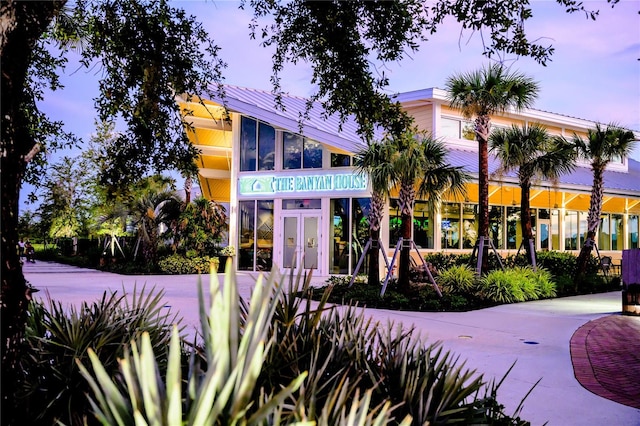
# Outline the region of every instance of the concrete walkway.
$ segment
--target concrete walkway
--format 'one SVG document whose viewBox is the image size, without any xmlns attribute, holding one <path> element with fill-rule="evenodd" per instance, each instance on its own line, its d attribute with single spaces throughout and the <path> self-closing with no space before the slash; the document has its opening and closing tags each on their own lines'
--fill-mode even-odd
<svg viewBox="0 0 640 426">
<path fill-rule="evenodd" d="M 500 379 L 515 362 L 514 368 L 504 382 L 498 395 L 499 401 L 505 405 L 507 413 L 511 414 L 536 382 L 541 380 L 525 401 L 521 417 L 536 425 L 548 424 L 552 426 L 593 425 L 627 426 L 640 425 L 640 347 L 640 317 L 621 316 L 621 296 L 619 292 L 607 293 L 506 305 L 465 313 L 435 313 L 407 312 L 367 309 L 365 314 L 384 324 L 390 321 L 414 328 L 430 343 L 440 341 L 444 347 L 466 361 L 466 366 L 484 374 L 486 379 Z M 105 290 L 130 292 L 144 284 L 165 290 L 166 306 L 184 318 L 184 323 L 194 327 L 197 323 L 197 275 L 166 276 L 127 276 L 44 262 L 24 266 L 25 277 L 41 292 L 35 293 L 36 299 L 45 300 L 48 296 L 64 305 L 97 300 Z M 239 293 L 248 300 L 257 275 L 253 273 L 238 273 Z M 316 277 L 315 283 L 321 285 L 324 280 Z M 208 282 L 209 276 L 203 276 L 203 281 Z"/>
</svg>

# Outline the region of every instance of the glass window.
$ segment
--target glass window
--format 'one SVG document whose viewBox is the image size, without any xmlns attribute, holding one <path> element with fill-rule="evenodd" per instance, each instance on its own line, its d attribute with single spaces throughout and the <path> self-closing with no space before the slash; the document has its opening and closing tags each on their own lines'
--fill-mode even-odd
<svg viewBox="0 0 640 426">
<path fill-rule="evenodd" d="M 304 141 L 303 164 L 303 168 L 308 169 L 318 168 L 322 168 L 322 146 L 320 143 L 306 139 Z"/>
<path fill-rule="evenodd" d="M 578 249 L 580 249 L 584 243 L 586 238 L 588 226 L 587 225 L 588 212 L 578 212 L 579 222 L 579 232 L 580 240 L 579 244 Z"/>
<path fill-rule="evenodd" d="M 611 250 L 610 243 L 611 239 L 610 228 L 610 219 L 608 214 L 602 214 L 600 220 L 598 238 L 598 248 L 601 250 Z"/>
<path fill-rule="evenodd" d="M 258 143 L 259 153 L 259 165 L 258 170 L 273 170 L 275 165 L 275 129 L 267 124 L 261 123 L 259 125 Z"/>
<path fill-rule="evenodd" d="M 507 249 L 514 249 L 518 248 L 518 244 L 522 241 L 523 236 L 522 236 L 520 216 L 520 207 L 507 207 Z"/>
<path fill-rule="evenodd" d="M 463 248 L 470 249 L 474 247 L 477 240 L 478 206 L 474 204 L 463 204 L 463 224 L 462 228 L 463 238 Z"/>
<path fill-rule="evenodd" d="M 350 205 L 348 197 L 340 199 L 331 199 L 331 208 L 333 220 L 332 223 L 332 230 L 333 242 L 330 246 L 330 263 L 333 273 L 338 274 L 348 274 L 349 270 L 350 224 Z"/>
<path fill-rule="evenodd" d="M 441 247 L 444 249 L 448 248 L 457 249 L 459 248 L 460 240 L 460 204 L 456 203 L 443 203 L 441 227 L 442 233 Z"/>
<path fill-rule="evenodd" d="M 628 244 L 630 249 L 639 248 L 638 238 L 639 228 L 639 215 L 630 215 L 628 218 L 628 236 L 629 240 Z"/>
<path fill-rule="evenodd" d="M 453 138 L 460 139 L 460 121 L 458 120 L 442 117 L 440 123 L 440 130 L 441 136 L 445 137 L 449 137 Z"/>
<path fill-rule="evenodd" d="M 550 250 L 559 250 L 560 246 L 559 241 L 560 241 L 559 228 L 559 210 L 555 209 L 551 211 L 550 217 L 551 225 L 551 231 L 550 229 L 551 239 Z"/>
<path fill-rule="evenodd" d="M 352 250 L 351 269 L 353 272 L 363 253 L 364 248 L 370 236 L 369 228 L 369 222 L 368 218 L 371 208 L 371 202 L 370 198 L 354 198 L 352 201 Z M 366 273 L 368 266 L 368 259 L 365 257 L 360 269 L 358 273 Z"/>
<path fill-rule="evenodd" d="M 397 244 L 399 240 L 402 235 L 401 226 L 401 214 L 398 205 L 398 199 L 389 199 L 389 248 L 394 248 Z"/>
<path fill-rule="evenodd" d="M 565 219 L 564 223 L 565 227 L 565 250 L 577 250 L 579 242 L 578 227 L 578 212 L 574 211 L 567 211 L 565 214 Z"/>
<path fill-rule="evenodd" d="M 502 206 L 491 206 L 489 212 L 489 236 L 492 240 L 495 248 L 498 249 L 502 249 L 504 244 L 503 243 L 503 229 L 504 215 Z"/>
<path fill-rule="evenodd" d="M 256 126 L 256 121 L 247 117 L 242 116 L 241 121 L 240 150 L 240 171 L 256 171 L 256 135 L 257 131 Z"/>
<path fill-rule="evenodd" d="M 239 201 L 239 228 L 238 261 L 238 270 L 253 270 L 254 261 L 255 239 L 255 200 L 249 201 Z"/>
<path fill-rule="evenodd" d="M 302 160 L 303 138 L 302 136 L 294 134 L 288 132 L 284 132 L 283 137 L 283 169 L 300 169 L 302 166 Z"/>
<path fill-rule="evenodd" d="M 613 214 L 611 216 L 611 250 L 623 250 L 622 234 L 623 236 L 623 215 Z"/>
<path fill-rule="evenodd" d="M 423 201 L 416 201 L 414 204 L 413 233 L 413 238 L 416 245 L 420 248 L 433 248 L 433 217 L 427 206 L 427 203 Z"/>
<path fill-rule="evenodd" d="M 351 156 L 345 154 L 331 153 L 331 167 L 346 167 L 351 166 Z"/>
<path fill-rule="evenodd" d="M 261 271 L 270 271 L 272 267 L 273 247 L 274 206 L 274 202 L 271 200 L 264 200 L 260 201 L 257 201 L 257 240 L 256 263 L 256 270 Z"/>
<path fill-rule="evenodd" d="M 283 202 L 283 209 L 287 210 L 308 209 L 321 209 L 321 199 L 284 199 Z"/>
<path fill-rule="evenodd" d="M 239 220 L 238 269 L 242 270 L 255 271 L 270 270 L 272 266 L 273 244 L 273 208 L 274 204 L 273 200 L 249 200 L 239 202 Z"/>
</svg>

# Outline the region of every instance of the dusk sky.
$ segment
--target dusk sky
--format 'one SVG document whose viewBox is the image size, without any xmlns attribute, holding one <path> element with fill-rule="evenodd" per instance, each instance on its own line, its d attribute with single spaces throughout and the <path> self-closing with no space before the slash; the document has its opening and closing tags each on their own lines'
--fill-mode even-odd
<svg viewBox="0 0 640 426">
<path fill-rule="evenodd" d="M 583 2 L 587 8 L 601 10 L 597 21 L 588 20 L 582 13 L 567 14 L 554 0 L 532 0 L 534 15 L 525 28 L 529 38 L 545 40 L 555 47 L 555 53 L 546 68 L 528 59 L 507 58 L 513 69 L 525 73 L 539 82 L 541 89 L 534 108 L 607 124 L 613 122 L 640 132 L 640 0 L 623 0 L 612 9 L 604 0 Z M 260 40 L 250 40 L 248 25 L 252 14 L 238 9 L 239 1 L 209 1 L 194 0 L 171 2 L 176 7 L 182 7 L 202 21 L 217 45 L 221 47 L 220 56 L 229 65 L 224 73 L 225 83 L 270 91 L 271 51 L 260 46 Z M 459 24 L 449 21 L 415 53 L 408 52 L 407 58 L 400 62 L 389 64 L 382 68 L 390 79 L 389 94 L 433 87 L 443 88 L 447 77 L 455 73 L 471 71 L 487 64 L 488 60 L 481 53 L 481 39 L 478 34 L 461 33 Z M 78 70 L 72 58 L 63 78 L 64 90 L 48 94 L 40 107 L 53 118 L 64 121 L 66 129 L 87 140 L 94 131 L 94 98 L 97 94 L 98 69 L 88 72 L 83 69 Z M 306 97 L 313 92 L 310 67 L 303 65 L 294 67 L 289 65 L 283 75 L 283 89 L 293 95 Z M 640 162 L 640 147 L 631 156 Z"/>
</svg>

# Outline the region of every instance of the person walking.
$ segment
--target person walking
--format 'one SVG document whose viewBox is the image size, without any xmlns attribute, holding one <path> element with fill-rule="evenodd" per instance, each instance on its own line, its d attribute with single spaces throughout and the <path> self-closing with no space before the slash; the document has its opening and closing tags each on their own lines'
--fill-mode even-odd
<svg viewBox="0 0 640 426">
<path fill-rule="evenodd" d="M 35 259 L 34 257 L 35 253 L 35 249 L 34 248 L 31 244 L 29 240 L 27 240 L 25 244 L 25 253 L 27 262 L 35 263 Z"/>
<path fill-rule="evenodd" d="M 24 257 L 25 249 L 25 243 L 23 238 L 20 238 L 20 240 L 18 243 L 18 250 L 19 256 L 20 258 Z"/>
</svg>

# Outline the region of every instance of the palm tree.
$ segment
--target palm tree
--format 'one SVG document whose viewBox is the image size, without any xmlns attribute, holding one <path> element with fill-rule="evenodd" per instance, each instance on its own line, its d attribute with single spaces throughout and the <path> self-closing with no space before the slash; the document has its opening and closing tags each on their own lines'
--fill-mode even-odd
<svg viewBox="0 0 640 426">
<path fill-rule="evenodd" d="M 520 212 L 522 235 L 523 241 L 527 242 L 533 239 L 533 233 L 531 220 L 530 197 L 531 182 L 535 178 L 555 181 L 562 175 L 575 169 L 576 151 L 573 145 L 561 137 L 550 137 L 546 129 L 539 124 L 518 126 L 514 125 L 510 128 L 496 130 L 490 134 L 490 151 L 500 160 L 502 172 L 516 170 L 521 191 L 521 207 Z M 535 258 L 535 249 L 533 252 L 529 244 L 524 244 L 528 260 L 533 266 Z"/>
<path fill-rule="evenodd" d="M 369 259 L 368 266 L 368 282 L 373 285 L 377 285 L 380 281 L 379 273 L 380 225 L 384 214 L 384 210 L 390 190 L 390 177 L 392 174 L 392 165 L 389 160 L 393 150 L 392 144 L 382 143 L 375 141 L 373 142 L 368 142 L 366 147 L 355 154 L 354 163 L 358 172 L 367 174 L 372 187 L 371 208 L 368 219 L 369 221 L 371 245 L 367 254 Z"/>
<path fill-rule="evenodd" d="M 156 262 L 159 234 L 161 226 L 168 226 L 177 220 L 181 202 L 177 199 L 174 187 L 174 180 L 160 175 L 156 175 L 143 178 L 137 183 L 128 196 L 130 197 L 130 212 L 137 230 L 138 239 L 142 244 L 143 256 L 148 265 L 152 265 Z"/>
<path fill-rule="evenodd" d="M 479 151 L 479 172 L 478 176 L 479 190 L 479 212 L 478 235 L 488 241 L 489 219 L 489 199 L 488 142 L 491 129 L 491 115 L 512 108 L 517 111 L 530 107 L 537 96 L 539 88 L 537 83 L 530 78 L 520 73 L 511 73 L 500 64 L 492 64 L 482 69 L 449 77 L 446 82 L 451 107 L 460 109 L 465 118 L 475 118 L 474 128 Z M 483 254 L 482 271 L 477 272 L 486 272 L 487 266 L 487 256 Z"/>
<path fill-rule="evenodd" d="M 577 289 L 585 274 L 587 263 L 594 245 L 600 219 L 604 189 L 604 172 L 608 164 L 617 159 L 621 159 L 629 155 L 637 141 L 633 132 L 612 123 L 603 128 L 600 124 L 596 124 L 595 128 L 588 130 L 586 139 L 574 134 L 573 141 L 581 158 L 590 161 L 593 175 L 593 183 L 587 221 L 587 236 L 583 245 L 577 261 L 577 266 L 574 277 L 574 284 Z"/>
<path fill-rule="evenodd" d="M 399 268 L 398 287 L 405 292 L 409 287 L 409 274 L 413 208 L 416 196 L 426 201 L 431 211 L 439 204 L 444 194 L 449 193 L 454 196 L 464 196 L 467 182 L 469 178 L 462 167 L 454 167 L 446 162 L 447 149 L 443 143 L 425 134 L 421 134 L 415 129 L 410 129 L 397 137 L 387 137 L 381 143 L 389 146 L 386 148 L 388 155 L 381 161 L 389 163 L 385 167 L 389 174 L 389 187 L 399 187 L 399 208 L 401 216 L 401 235 L 403 239 Z"/>
</svg>

